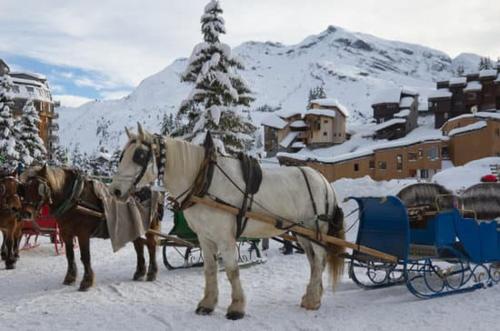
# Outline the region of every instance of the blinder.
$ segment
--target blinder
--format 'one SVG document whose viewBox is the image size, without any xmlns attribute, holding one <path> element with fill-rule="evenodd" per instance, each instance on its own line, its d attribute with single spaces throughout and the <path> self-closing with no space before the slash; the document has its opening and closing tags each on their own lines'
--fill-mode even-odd
<svg viewBox="0 0 500 331">
<path fill-rule="evenodd" d="M 147 167 L 148 164 L 151 158 L 151 154 L 152 152 L 150 147 L 147 151 L 141 148 L 138 148 L 134 153 L 132 159 L 134 163 L 142 167 Z"/>
</svg>

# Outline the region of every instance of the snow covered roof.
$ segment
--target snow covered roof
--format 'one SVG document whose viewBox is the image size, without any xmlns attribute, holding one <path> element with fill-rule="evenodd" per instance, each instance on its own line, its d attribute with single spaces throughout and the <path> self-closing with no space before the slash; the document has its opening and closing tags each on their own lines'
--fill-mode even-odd
<svg viewBox="0 0 500 331">
<path fill-rule="evenodd" d="M 410 108 L 413 103 L 414 103 L 415 99 L 416 98 L 407 96 L 402 98 L 399 104 L 400 108 Z"/>
<path fill-rule="evenodd" d="M 401 96 L 401 89 L 399 88 L 390 88 L 392 89 L 387 89 L 380 92 L 372 101 L 372 105 L 382 104 L 387 103 L 397 103 L 399 104 Z"/>
<path fill-rule="evenodd" d="M 479 78 L 496 78 L 498 73 L 496 69 L 487 69 L 485 70 L 481 70 L 479 73 Z"/>
<path fill-rule="evenodd" d="M 361 148 L 352 152 L 332 157 L 317 157 L 309 155 L 290 153 L 277 153 L 278 158 L 282 157 L 302 161 L 317 161 L 323 163 L 337 163 L 354 159 L 365 157 L 372 155 L 377 151 L 392 148 L 411 146 L 420 143 L 430 143 L 439 141 L 448 140 L 448 137 L 445 137 L 440 134 L 429 134 L 431 135 L 418 136 L 412 139 L 404 139 L 370 146 L 365 148 Z"/>
<path fill-rule="evenodd" d="M 405 95 L 416 96 L 418 95 L 418 92 L 417 91 L 407 87 L 403 87 L 405 88 L 402 88 L 401 93 Z"/>
<path fill-rule="evenodd" d="M 272 114 L 266 117 L 261 121 L 261 125 L 278 129 L 282 129 L 286 127 L 288 123 L 278 116 L 274 114 Z"/>
<path fill-rule="evenodd" d="M 381 123 L 376 126 L 375 127 L 375 131 L 379 131 L 398 124 L 402 124 L 406 123 L 407 120 L 403 118 L 394 118 L 382 123 Z"/>
<path fill-rule="evenodd" d="M 395 114 L 394 113 L 394 117 L 401 118 L 405 118 L 409 116 L 410 112 L 410 110 L 408 109 L 402 109 L 402 110 Z"/>
<path fill-rule="evenodd" d="M 11 73 L 10 71 L 10 76 L 14 78 L 14 77 L 21 76 L 26 76 L 31 77 L 38 80 L 45 81 L 47 80 L 47 77 L 41 74 L 37 73 L 30 72 L 24 71 L 12 71 Z"/>
<path fill-rule="evenodd" d="M 275 114 L 282 118 L 288 119 L 288 118 L 299 115 L 301 115 L 304 113 L 301 111 L 279 111 L 275 113 Z"/>
<path fill-rule="evenodd" d="M 478 121 L 478 122 L 462 127 L 454 129 L 450 131 L 449 130 L 448 136 L 452 137 L 453 136 L 463 133 L 472 131 L 479 130 L 487 126 L 487 122 L 485 121 Z"/>
<path fill-rule="evenodd" d="M 301 141 L 297 141 L 292 144 L 292 148 L 304 148 L 307 146 Z"/>
<path fill-rule="evenodd" d="M 465 85 L 467 82 L 467 78 L 465 77 L 454 77 L 449 80 L 449 84 L 450 86 Z"/>
<path fill-rule="evenodd" d="M 308 125 L 302 120 L 298 120 L 293 122 L 290 124 L 290 127 L 295 128 L 301 128 L 308 127 Z"/>
<path fill-rule="evenodd" d="M 443 88 L 431 92 L 428 98 L 430 99 L 447 98 L 451 98 L 452 94 L 449 90 L 448 88 Z"/>
<path fill-rule="evenodd" d="M 315 99 L 310 101 L 310 105 L 312 104 L 316 104 L 323 107 L 334 107 L 338 109 L 345 117 L 349 117 L 349 112 L 345 106 L 340 103 L 337 99 L 329 98 L 325 98 L 327 99 Z"/>
<path fill-rule="evenodd" d="M 497 112 L 478 112 L 474 114 L 468 113 L 470 114 L 463 114 L 452 118 L 443 124 L 443 127 L 446 123 L 451 122 L 452 122 L 465 118 L 473 118 L 486 119 L 500 120 L 500 111 L 495 111 Z"/>
<path fill-rule="evenodd" d="M 468 82 L 466 87 L 464 88 L 464 92 L 473 92 L 480 91 L 482 90 L 482 86 L 480 82 L 476 81 L 471 81 L 469 82 Z"/>
<path fill-rule="evenodd" d="M 296 138 L 300 133 L 301 132 L 289 132 L 285 138 L 279 143 L 281 147 L 288 148 L 290 145 Z"/>
<path fill-rule="evenodd" d="M 336 117 L 336 113 L 334 110 L 328 109 L 309 109 L 304 115 L 304 116 L 311 115 L 315 115 L 320 116 L 329 117 L 333 118 Z"/>
</svg>

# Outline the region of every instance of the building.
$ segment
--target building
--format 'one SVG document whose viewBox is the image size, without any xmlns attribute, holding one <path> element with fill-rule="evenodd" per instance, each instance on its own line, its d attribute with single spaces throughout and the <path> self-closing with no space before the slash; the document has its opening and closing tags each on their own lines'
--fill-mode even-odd
<svg viewBox="0 0 500 331">
<path fill-rule="evenodd" d="M 408 89 L 396 88 L 383 90 L 373 101 L 372 105 L 374 118 L 378 124 L 375 129 L 374 139 L 385 139 L 392 140 L 404 137 L 410 132 L 417 127 L 417 122 L 419 111 L 418 93 Z"/>
<path fill-rule="evenodd" d="M 7 64 L 2 60 L 0 60 L 0 71 L 9 74 L 13 83 L 12 89 L 14 105 L 12 106 L 14 115 L 21 116 L 23 108 L 28 100 L 33 100 L 34 105 L 39 114 L 40 120 L 39 132 L 47 150 L 49 159 L 52 158 L 54 150 L 58 142 L 58 137 L 57 132 L 59 128 L 56 122 L 58 115 L 55 110 L 57 104 L 53 101 L 50 89 L 46 77 L 39 74 L 24 72 L 14 72 L 10 70 Z"/>
<path fill-rule="evenodd" d="M 446 146 L 446 138 L 436 137 L 430 137 L 410 140 L 403 140 L 380 144 L 351 153 L 334 157 L 313 158 L 290 154 L 281 153 L 277 156 L 282 165 L 309 166 L 318 170 L 331 182 L 343 178 L 360 178 L 368 175 L 375 180 L 387 180 L 414 177 L 427 179 L 431 177 L 441 169 L 443 147 Z"/>
<path fill-rule="evenodd" d="M 346 120 L 348 116 L 348 110 L 336 100 L 332 99 L 319 99 L 310 101 L 307 111 L 302 112 L 280 113 L 270 115 L 263 120 L 261 124 L 264 128 L 264 147 L 268 156 L 273 156 L 280 152 L 286 152 L 293 153 L 298 151 L 305 147 L 316 148 L 329 146 L 343 143 L 348 137 L 346 130 Z"/>
<path fill-rule="evenodd" d="M 462 77 L 455 77 L 447 81 L 441 81 L 436 84 L 436 90 L 430 94 L 428 99 L 431 112 L 433 112 L 435 117 L 435 128 L 440 128 L 447 120 L 464 114 L 468 114 L 478 111 L 492 111 L 500 108 L 500 66 L 499 68 L 483 70 L 477 73 L 473 73 Z"/>
</svg>

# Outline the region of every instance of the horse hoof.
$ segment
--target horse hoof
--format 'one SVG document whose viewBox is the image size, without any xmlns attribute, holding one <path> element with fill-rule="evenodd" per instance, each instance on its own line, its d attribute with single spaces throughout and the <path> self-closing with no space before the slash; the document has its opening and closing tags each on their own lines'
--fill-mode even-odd
<svg viewBox="0 0 500 331">
<path fill-rule="evenodd" d="M 156 278 L 156 274 L 148 274 L 146 280 L 146 281 L 150 282 L 155 281 L 157 277 Z"/>
<path fill-rule="evenodd" d="M 143 274 L 134 274 L 133 279 L 135 281 L 143 281 L 145 277 L 145 275 Z"/>
<path fill-rule="evenodd" d="M 321 304 L 320 303 L 316 304 L 307 304 L 301 303 L 301 307 L 307 310 L 317 310 L 319 309 Z"/>
<path fill-rule="evenodd" d="M 198 307 L 195 312 L 197 315 L 201 315 L 205 316 L 211 314 L 213 311 L 213 309 L 209 308 L 202 307 Z"/>
<path fill-rule="evenodd" d="M 11 270 L 15 269 L 15 264 L 6 264 L 6 270 Z"/>
<path fill-rule="evenodd" d="M 226 318 L 230 320 L 238 320 L 243 318 L 245 314 L 246 313 L 242 312 L 232 311 L 233 312 L 229 312 L 226 314 Z"/>
<path fill-rule="evenodd" d="M 78 291 L 83 292 L 87 292 L 90 288 L 92 286 L 88 285 L 80 285 L 80 286 L 78 290 Z"/>
</svg>

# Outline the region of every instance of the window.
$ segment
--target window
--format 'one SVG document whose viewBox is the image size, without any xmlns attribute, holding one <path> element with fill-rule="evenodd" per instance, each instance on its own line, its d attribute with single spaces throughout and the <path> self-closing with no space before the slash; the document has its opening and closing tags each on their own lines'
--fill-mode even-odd
<svg viewBox="0 0 500 331">
<path fill-rule="evenodd" d="M 496 136 L 500 136 L 500 128 L 496 128 L 495 131 Z"/>
<path fill-rule="evenodd" d="M 323 122 L 324 124 L 328 124 L 329 122 L 326 118 Z"/>
<path fill-rule="evenodd" d="M 402 171 L 403 169 L 403 157 L 400 153 L 399 156 L 398 154 L 396 158 L 397 164 L 397 169 L 398 171 Z"/>
<path fill-rule="evenodd" d="M 319 121 L 315 121 L 315 128 L 316 130 L 320 130 L 321 128 L 321 122 Z"/>
<path fill-rule="evenodd" d="M 422 158 L 423 156 L 423 151 L 424 150 L 420 149 L 418 151 L 418 158 Z"/>
<path fill-rule="evenodd" d="M 429 171 L 426 169 L 421 169 L 420 172 L 420 178 L 425 179 L 429 178 Z"/>
<path fill-rule="evenodd" d="M 449 152 L 448 147 L 443 147 L 441 150 L 441 154 L 443 158 L 449 158 Z"/>
<path fill-rule="evenodd" d="M 34 91 L 34 88 L 29 86 L 26 86 L 26 90 L 31 93 L 35 92 Z"/>
<path fill-rule="evenodd" d="M 386 161 L 379 161 L 378 164 L 378 168 L 382 170 L 383 170 L 387 169 L 387 165 Z"/>
<path fill-rule="evenodd" d="M 327 132 L 323 132 L 323 136 L 327 136 Z"/>
<path fill-rule="evenodd" d="M 359 171 L 359 165 L 360 164 L 356 163 L 354 165 L 354 171 L 357 172 Z"/>
<path fill-rule="evenodd" d="M 375 161 L 371 160 L 369 162 L 369 168 L 371 169 L 375 169 Z"/>
<path fill-rule="evenodd" d="M 446 121 L 449 117 L 449 116 L 448 112 L 444 112 L 443 115 L 443 116 Z"/>
<path fill-rule="evenodd" d="M 439 155 L 438 154 L 438 150 L 437 146 L 433 146 L 427 151 L 427 155 L 428 159 L 433 160 L 434 160 L 438 159 Z"/>
<path fill-rule="evenodd" d="M 14 86 L 13 84 L 12 89 L 14 93 L 19 93 L 20 91 L 19 86 L 15 85 Z"/>
<path fill-rule="evenodd" d="M 418 154 L 414 152 L 410 152 L 409 154 L 408 152 L 408 160 L 411 161 L 416 161 L 418 157 L 417 155 Z"/>
</svg>

